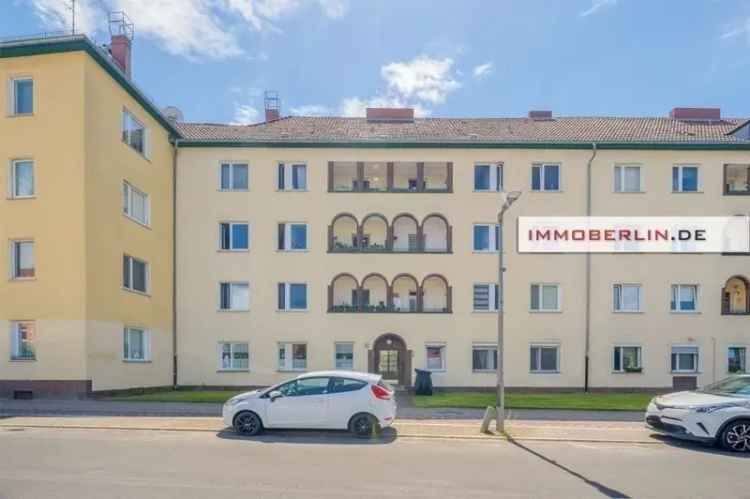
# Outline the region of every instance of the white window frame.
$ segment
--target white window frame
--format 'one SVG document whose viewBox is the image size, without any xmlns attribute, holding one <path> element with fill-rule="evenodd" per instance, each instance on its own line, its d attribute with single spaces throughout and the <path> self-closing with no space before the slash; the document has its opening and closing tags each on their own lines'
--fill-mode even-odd
<svg viewBox="0 0 750 499">
<path fill-rule="evenodd" d="M 531 164 L 530 175 L 530 192 L 562 192 L 563 187 L 562 182 L 562 163 L 556 162 L 535 162 Z M 558 166 L 558 189 L 545 189 L 545 172 L 546 166 Z M 533 170 L 536 166 L 540 168 L 540 182 L 539 189 L 533 189 Z"/>
<path fill-rule="evenodd" d="M 34 239 L 15 239 L 10 241 L 10 267 L 9 278 L 14 281 L 34 280 L 37 276 L 36 271 L 36 247 Z M 17 274 L 16 271 L 17 263 L 19 258 L 18 249 L 20 244 L 31 244 L 32 257 L 33 263 L 34 275 L 30 276 L 22 276 Z"/>
<path fill-rule="evenodd" d="M 672 283 L 669 288 L 669 293 L 670 313 L 681 314 L 696 314 L 700 313 L 701 299 L 701 286 L 696 283 Z M 679 298 L 680 294 L 680 289 L 683 287 L 695 287 L 695 306 L 693 310 L 688 309 L 682 310 L 680 307 L 680 302 Z M 672 296 L 672 288 L 676 286 L 677 288 L 677 292 L 674 309 L 671 308 Z"/>
<path fill-rule="evenodd" d="M 495 223 L 474 223 L 472 226 L 472 240 L 471 242 L 473 253 L 497 253 L 502 247 L 502 225 Z M 475 227 L 488 227 L 489 237 L 488 241 L 489 245 L 489 249 L 477 249 L 474 247 L 475 241 Z M 500 239 L 496 239 L 498 235 Z M 496 229 L 497 226 L 500 229 Z"/>
<path fill-rule="evenodd" d="M 125 325 L 123 329 L 122 358 L 122 362 L 147 363 L 151 361 L 151 336 L 150 332 L 147 328 L 136 326 L 131 326 Z M 134 358 L 130 357 L 131 351 L 125 352 L 125 345 L 126 337 L 128 337 L 128 345 L 130 340 L 129 335 L 135 331 L 142 333 L 143 346 L 142 344 L 143 355 L 143 359 Z"/>
<path fill-rule="evenodd" d="M 309 224 L 305 222 L 280 222 L 277 225 L 277 250 L 284 252 L 305 252 L 309 251 L 310 241 L 310 235 Z M 305 242 L 306 244 L 304 248 L 292 248 L 292 226 L 305 226 Z M 278 225 L 284 225 L 284 248 L 278 248 Z"/>
<path fill-rule="evenodd" d="M 533 313 L 558 313 L 562 311 L 562 288 L 559 283 L 549 282 L 531 282 L 529 289 L 529 299 L 531 296 L 531 290 L 534 285 L 538 286 L 538 298 L 539 308 L 537 309 L 532 308 L 531 298 L 529 304 L 529 311 Z M 543 306 L 543 286 L 554 286 L 557 290 L 557 308 L 553 309 L 542 308 Z"/>
<path fill-rule="evenodd" d="M 425 370 L 438 373 L 447 371 L 447 347 L 446 343 L 436 342 L 428 342 L 425 345 L 424 353 L 425 351 Z M 441 351 L 441 364 L 440 368 L 430 368 L 429 365 L 428 348 L 439 348 Z"/>
<path fill-rule="evenodd" d="M 8 106 L 8 116 L 14 117 L 33 116 L 36 105 L 36 86 L 34 82 L 34 78 L 32 76 L 20 75 L 10 77 L 9 81 L 8 94 L 9 99 Z M 16 97 L 16 82 L 31 81 L 32 83 L 32 110 L 28 113 L 22 113 L 18 112 Z"/>
<path fill-rule="evenodd" d="M 504 192 L 504 178 L 503 163 L 493 162 L 478 162 L 474 164 L 474 192 Z M 485 167 L 489 167 L 489 186 L 487 189 L 477 188 L 476 183 L 476 169 L 479 167 Z"/>
<path fill-rule="evenodd" d="M 644 172 L 643 165 L 635 163 L 616 163 L 613 167 L 613 193 L 645 193 L 644 178 Z M 626 190 L 626 168 L 638 168 L 639 184 L 639 190 Z M 620 190 L 617 189 L 618 176 L 619 176 Z M 619 175 L 618 175 L 618 170 L 619 168 Z"/>
<path fill-rule="evenodd" d="M 473 373 L 496 373 L 498 369 L 476 369 L 474 366 L 474 354 L 473 356 L 475 350 L 489 350 L 494 352 L 494 362 L 497 363 L 497 344 L 489 343 L 473 343 L 471 349 L 471 368 Z"/>
<path fill-rule="evenodd" d="M 37 326 L 36 322 L 32 320 L 20 320 L 16 321 L 10 321 L 11 344 L 10 349 L 10 360 L 13 362 L 32 362 L 37 360 L 36 344 Z M 21 356 L 21 345 L 22 341 L 20 337 L 20 327 L 24 325 L 32 325 L 32 338 L 25 341 L 31 344 L 32 348 L 32 356 Z"/>
<path fill-rule="evenodd" d="M 251 227 L 249 221 L 235 221 L 223 220 L 218 223 L 218 249 L 222 252 L 249 252 L 251 245 Z M 247 225 L 247 248 L 234 248 L 233 225 Z M 222 248 L 222 224 L 229 224 L 229 248 Z"/>
<path fill-rule="evenodd" d="M 277 343 L 276 362 L 277 370 L 281 372 L 306 372 L 309 364 L 310 351 L 308 343 L 301 341 L 286 341 Z M 295 345 L 304 345 L 306 354 L 305 359 L 305 367 L 294 367 L 293 351 Z M 279 354 L 282 347 L 284 348 L 285 353 L 284 366 L 279 365 Z"/>
<path fill-rule="evenodd" d="M 307 192 L 309 189 L 309 169 L 307 163 L 303 161 L 280 161 L 277 165 L 277 175 L 280 170 L 283 170 L 283 179 L 277 178 L 277 191 L 282 192 Z M 294 167 L 300 167 L 300 166 L 305 168 L 305 188 L 293 188 L 293 171 Z M 279 187 L 279 180 L 282 180 L 283 184 L 283 189 Z"/>
<path fill-rule="evenodd" d="M 246 312 L 250 311 L 251 294 L 250 283 L 247 281 L 220 281 L 218 289 L 219 292 L 218 297 L 217 310 L 220 312 Z M 235 286 L 247 286 L 247 305 L 243 308 L 232 308 L 232 292 Z M 222 285 L 225 284 L 229 286 L 229 297 L 228 308 L 222 308 Z"/>
<path fill-rule="evenodd" d="M 612 299 L 611 304 L 613 313 L 643 313 L 643 286 L 639 283 L 633 283 L 617 282 L 612 284 Z M 638 291 L 637 297 L 638 303 L 638 308 L 634 310 L 623 308 L 623 303 L 622 297 L 624 296 L 623 291 L 623 287 L 637 287 Z M 616 287 L 620 287 L 620 308 L 617 308 L 615 300 L 616 292 Z"/>
<path fill-rule="evenodd" d="M 250 353 L 249 342 L 245 341 L 219 341 L 217 344 L 217 353 L 218 359 L 217 372 L 250 372 Z M 234 367 L 236 346 L 244 345 L 246 347 L 248 356 L 247 361 L 247 367 Z M 230 345 L 230 350 L 229 354 L 230 366 L 226 368 L 223 364 L 223 355 L 224 351 L 223 349 L 224 345 Z"/>
<path fill-rule="evenodd" d="M 146 193 L 136 187 L 131 183 L 126 180 L 123 180 L 123 213 L 126 217 L 140 225 L 147 227 L 150 227 L 151 215 L 151 209 L 150 196 Z M 132 214 L 133 200 L 134 195 L 138 195 L 139 194 L 145 198 L 145 220 L 141 220 Z"/>
<path fill-rule="evenodd" d="M 142 120 L 136 117 L 134 113 L 124 106 L 122 109 L 121 126 L 121 138 L 122 142 L 145 159 L 150 159 L 150 131 Z M 143 151 L 140 151 L 131 144 L 130 130 L 126 125 L 126 119 L 132 120 L 143 129 Z"/>
<path fill-rule="evenodd" d="M 611 359 L 611 368 L 613 373 L 618 373 L 643 372 L 643 348 L 641 344 L 623 343 L 617 343 L 612 346 L 610 361 Z M 641 371 L 626 371 L 624 367 L 623 358 L 623 348 L 637 348 L 637 361 L 638 365 L 637 368 Z M 620 369 L 616 369 L 615 365 L 614 356 L 616 349 L 620 349 L 619 354 Z"/>
<path fill-rule="evenodd" d="M 276 298 L 277 312 L 308 312 L 310 305 L 310 285 L 306 282 L 281 282 L 277 284 L 276 291 L 277 295 Z M 291 285 L 305 285 L 306 301 L 306 306 L 304 309 L 298 308 L 291 308 Z M 284 308 L 278 308 L 278 284 L 283 284 L 285 288 L 284 293 L 284 297 L 285 301 Z"/>
<path fill-rule="evenodd" d="M 669 363 L 669 372 L 677 374 L 698 374 L 702 372 L 701 366 L 702 356 L 700 346 L 693 344 L 674 344 L 670 346 L 670 353 L 668 361 Z M 671 363 L 672 357 L 675 348 L 688 348 L 695 349 L 695 357 L 696 355 L 695 364 L 695 369 L 691 370 L 685 370 L 679 369 L 679 357 L 677 361 L 676 369 L 673 370 Z"/>
<path fill-rule="evenodd" d="M 473 312 L 482 313 L 496 313 L 498 309 L 502 309 L 501 297 L 499 296 L 500 292 L 498 283 L 484 282 L 477 282 L 472 284 L 472 308 Z M 475 301 L 475 286 L 488 286 L 488 309 L 485 310 L 476 308 Z M 497 302 L 498 307 L 494 306 Z"/>
<path fill-rule="evenodd" d="M 533 371 L 531 364 L 529 366 L 529 372 L 532 374 L 557 374 L 561 373 L 561 348 L 559 343 L 531 343 L 529 346 L 529 362 L 532 349 L 536 348 L 539 349 L 536 357 L 538 369 Z M 541 348 L 554 348 L 556 351 L 556 370 L 546 370 L 542 369 L 541 354 Z"/>
<path fill-rule="evenodd" d="M 17 158 L 10 161 L 9 180 L 9 184 L 8 195 L 10 199 L 32 199 L 36 197 L 36 183 L 35 179 L 36 167 L 34 160 L 27 158 Z M 32 184 L 31 188 L 32 192 L 30 195 L 22 195 L 17 193 L 16 186 L 16 176 L 17 166 L 22 163 L 30 163 L 32 171 Z"/>
<path fill-rule="evenodd" d="M 129 263 L 128 266 L 130 287 L 126 286 L 124 282 L 122 284 L 122 289 L 131 292 L 147 296 L 150 294 L 150 264 L 146 261 L 140 258 L 131 255 L 126 253 L 122 256 L 128 259 Z M 145 264 L 145 291 L 138 290 L 133 287 L 133 260 Z"/>
<path fill-rule="evenodd" d="M 339 370 L 353 370 L 355 365 L 354 363 L 355 361 L 354 342 L 348 341 L 338 341 L 334 343 L 334 369 Z M 337 356 L 339 352 L 338 351 L 339 346 L 349 346 L 351 349 L 351 366 L 347 367 L 339 367 L 338 362 Z"/>
<path fill-rule="evenodd" d="M 229 160 L 227 161 L 220 161 L 218 171 L 218 190 L 224 192 L 247 192 L 250 190 L 251 182 L 251 169 L 249 161 L 237 160 Z M 234 180 L 234 171 L 236 166 L 245 166 L 247 169 L 247 188 L 233 188 Z M 222 170 L 224 165 L 229 165 L 229 188 L 222 188 Z"/>
<path fill-rule="evenodd" d="M 681 163 L 673 164 L 670 170 L 670 191 L 673 193 L 699 193 L 703 192 L 702 180 L 702 172 L 699 164 Z M 683 190 L 683 169 L 687 167 L 692 168 L 696 168 L 697 176 L 696 187 L 696 191 L 687 191 Z M 674 168 L 678 168 L 678 189 L 674 190 L 674 183 L 673 174 Z"/>
<path fill-rule="evenodd" d="M 745 344 L 733 344 L 735 343 L 727 345 L 726 351 L 726 362 L 727 366 L 726 370 L 728 374 L 748 374 L 750 371 L 748 368 L 748 346 Z M 729 350 L 733 348 L 738 349 L 745 349 L 745 361 L 744 370 L 734 373 L 729 372 Z"/>
</svg>

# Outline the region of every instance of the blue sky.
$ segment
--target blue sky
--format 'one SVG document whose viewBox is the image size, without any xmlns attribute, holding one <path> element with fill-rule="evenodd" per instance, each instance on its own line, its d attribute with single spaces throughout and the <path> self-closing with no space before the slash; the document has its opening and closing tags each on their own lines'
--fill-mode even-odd
<svg viewBox="0 0 750 499">
<path fill-rule="evenodd" d="M 366 105 L 409 105 L 429 116 L 523 116 L 531 109 L 552 109 L 556 115 L 580 116 L 599 115 L 662 116 L 675 106 L 720 106 L 724 116 L 750 117 L 750 0 L 517 0 L 78 0 L 78 27 L 100 43 L 107 40 L 106 11 L 124 9 L 135 23 L 134 79 L 161 106 L 174 105 L 182 109 L 188 121 L 247 123 L 262 120 L 262 93 L 266 88 L 279 91 L 283 104 L 282 114 L 361 115 Z M 23 35 L 69 27 L 70 15 L 65 0 L 0 0 L 0 36 Z"/>
</svg>

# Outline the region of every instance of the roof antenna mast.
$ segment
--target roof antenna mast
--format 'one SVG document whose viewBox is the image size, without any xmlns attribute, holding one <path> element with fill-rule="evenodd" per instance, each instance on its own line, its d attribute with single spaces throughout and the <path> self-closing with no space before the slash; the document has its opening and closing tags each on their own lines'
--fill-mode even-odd
<svg viewBox="0 0 750 499">
<path fill-rule="evenodd" d="M 72 12 L 72 34 L 75 35 L 76 33 L 76 0 L 70 0 L 69 3 L 66 3 L 66 7 Z"/>
</svg>

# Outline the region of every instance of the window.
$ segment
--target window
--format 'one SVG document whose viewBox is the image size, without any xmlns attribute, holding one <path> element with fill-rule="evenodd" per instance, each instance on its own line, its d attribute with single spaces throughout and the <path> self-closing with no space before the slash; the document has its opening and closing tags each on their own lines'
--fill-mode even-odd
<svg viewBox="0 0 750 499">
<path fill-rule="evenodd" d="M 307 190 L 307 170 L 305 164 L 288 164 L 280 163 L 278 166 L 278 190 L 295 191 L 303 191 Z"/>
<path fill-rule="evenodd" d="M 479 252 L 497 252 L 501 245 L 501 227 L 497 224 L 475 224 L 473 228 L 473 243 L 474 251 Z"/>
<path fill-rule="evenodd" d="M 305 343 L 280 343 L 278 350 L 278 369 L 282 371 L 299 371 L 307 369 L 307 347 Z"/>
<path fill-rule="evenodd" d="M 147 293 L 148 291 L 149 268 L 147 263 L 136 258 L 124 254 L 123 259 L 123 287 L 126 289 L 143 293 Z"/>
<path fill-rule="evenodd" d="M 559 372 L 559 347 L 554 345 L 532 345 L 530 349 L 530 371 L 533 373 L 554 373 Z"/>
<path fill-rule="evenodd" d="M 241 191 L 246 191 L 249 187 L 249 166 L 245 163 L 222 163 L 220 166 L 220 189 L 230 191 L 236 190 Z"/>
<path fill-rule="evenodd" d="M 30 78 L 15 78 L 11 80 L 11 88 L 10 88 L 12 108 L 10 114 L 13 115 L 29 115 L 33 113 L 33 80 Z"/>
<path fill-rule="evenodd" d="M 248 223 L 239 223 L 223 222 L 219 224 L 220 230 L 220 250 L 237 251 L 249 250 L 249 228 Z"/>
<path fill-rule="evenodd" d="M 323 395 L 327 394 L 330 383 L 330 378 L 326 377 L 317 377 L 313 378 L 308 378 L 298 379 L 284 384 L 276 388 L 286 397 L 310 396 L 319 395 Z"/>
<path fill-rule="evenodd" d="M 672 312 L 693 312 L 697 311 L 698 285 L 688 284 L 671 285 L 671 296 L 670 307 Z"/>
<path fill-rule="evenodd" d="M 560 164 L 536 164 L 532 166 L 532 191 L 560 191 Z"/>
<path fill-rule="evenodd" d="M 141 362 L 150 361 L 150 336 L 148 331 L 144 329 L 133 327 L 124 327 L 123 358 L 124 361 L 136 361 Z"/>
<path fill-rule="evenodd" d="M 731 374 L 747 373 L 746 354 L 746 347 L 734 346 L 728 348 L 728 372 Z"/>
<path fill-rule="evenodd" d="M 641 372 L 642 368 L 641 359 L 641 352 L 642 350 L 640 346 L 614 346 L 613 367 L 613 371 L 618 372 Z"/>
<path fill-rule="evenodd" d="M 147 157 L 147 138 L 148 136 L 147 131 L 143 124 L 131 113 L 127 110 L 123 108 L 122 121 L 122 141 L 141 154 Z"/>
<path fill-rule="evenodd" d="M 483 164 L 475 165 L 474 176 L 474 190 L 479 191 L 493 191 L 498 192 L 503 190 L 503 184 L 502 165 L 494 164 L 495 165 Z"/>
<path fill-rule="evenodd" d="M 307 250 L 307 224 L 301 223 L 280 223 L 278 226 L 278 244 L 277 249 L 284 251 L 302 251 Z"/>
<path fill-rule="evenodd" d="M 249 352 L 248 343 L 242 342 L 219 342 L 219 370 L 241 370 L 245 371 L 249 369 Z"/>
<path fill-rule="evenodd" d="M 473 307 L 474 311 L 497 311 L 499 308 L 500 302 L 499 304 L 500 296 L 498 284 L 474 284 L 473 289 Z"/>
<path fill-rule="evenodd" d="M 36 360 L 35 347 L 34 343 L 36 338 L 35 335 L 35 323 L 28 321 L 19 321 L 15 322 L 11 322 L 11 360 Z"/>
<path fill-rule="evenodd" d="M 641 166 L 619 165 L 614 166 L 614 192 L 642 192 Z"/>
<path fill-rule="evenodd" d="M 428 345 L 426 348 L 426 369 L 430 371 L 445 371 L 445 345 Z"/>
<path fill-rule="evenodd" d="M 245 311 L 249 310 L 249 284 L 246 282 L 222 282 L 220 285 L 220 310 L 229 311 Z"/>
<path fill-rule="evenodd" d="M 699 189 L 699 170 L 697 166 L 674 166 L 672 172 L 673 192 L 697 192 Z"/>
<path fill-rule="evenodd" d="M 559 289 L 559 285 L 555 284 L 531 284 L 531 305 L 530 307 L 532 311 L 560 311 Z"/>
<path fill-rule="evenodd" d="M 131 185 L 129 182 L 123 182 L 123 213 L 132 219 L 144 225 L 148 226 L 150 222 L 150 207 L 149 196 Z"/>
<path fill-rule="evenodd" d="M 614 284 L 613 289 L 613 308 L 615 312 L 637 312 L 641 311 L 642 295 L 642 289 L 640 284 Z"/>
<path fill-rule="evenodd" d="M 671 353 L 671 372 L 698 372 L 699 360 L 699 351 L 698 347 L 688 346 L 673 346 Z"/>
<path fill-rule="evenodd" d="M 11 275 L 12 279 L 30 279 L 35 277 L 35 268 L 34 245 L 34 241 L 11 241 L 11 267 L 12 271 Z"/>
<path fill-rule="evenodd" d="M 750 165 L 746 164 L 726 164 L 724 167 L 724 194 L 731 195 L 750 195 Z"/>
<path fill-rule="evenodd" d="M 337 342 L 335 345 L 335 369 L 346 369 L 350 370 L 353 369 L 353 343 L 349 342 Z"/>
<path fill-rule="evenodd" d="M 33 161 L 27 160 L 15 160 L 11 162 L 10 186 L 11 184 L 10 195 L 11 198 L 25 198 L 34 197 L 35 193 L 34 184 L 34 165 Z"/>
<path fill-rule="evenodd" d="M 367 383 L 363 381 L 345 378 L 335 378 L 331 378 L 330 393 L 341 393 L 355 391 L 359 390 L 365 387 Z"/>
<path fill-rule="evenodd" d="M 278 310 L 286 311 L 293 310 L 307 310 L 307 284 L 303 283 L 278 283 Z"/>
<path fill-rule="evenodd" d="M 492 346 L 474 345 L 472 348 L 472 370 L 480 372 L 485 371 L 490 371 L 495 372 L 497 368 L 497 350 L 496 346 Z"/>
</svg>

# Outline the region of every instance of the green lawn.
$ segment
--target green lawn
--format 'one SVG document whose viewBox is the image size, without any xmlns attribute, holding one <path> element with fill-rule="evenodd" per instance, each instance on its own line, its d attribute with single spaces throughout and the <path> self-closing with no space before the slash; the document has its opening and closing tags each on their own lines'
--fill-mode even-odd
<svg viewBox="0 0 750 499">
<path fill-rule="evenodd" d="M 162 391 L 137 395 L 126 395 L 110 397 L 105 400 L 118 401 L 159 402 L 183 402 L 206 403 L 222 403 L 233 396 L 243 392 L 238 391 L 220 390 L 178 390 L 176 391 Z"/>
<path fill-rule="evenodd" d="M 531 393 L 506 393 L 506 407 L 518 409 L 562 409 L 583 410 L 640 411 L 645 410 L 653 394 L 647 393 Z M 414 406 L 424 408 L 483 408 L 495 405 L 495 394 L 484 392 L 451 392 L 447 393 L 437 393 L 432 396 L 413 396 Z"/>
</svg>

